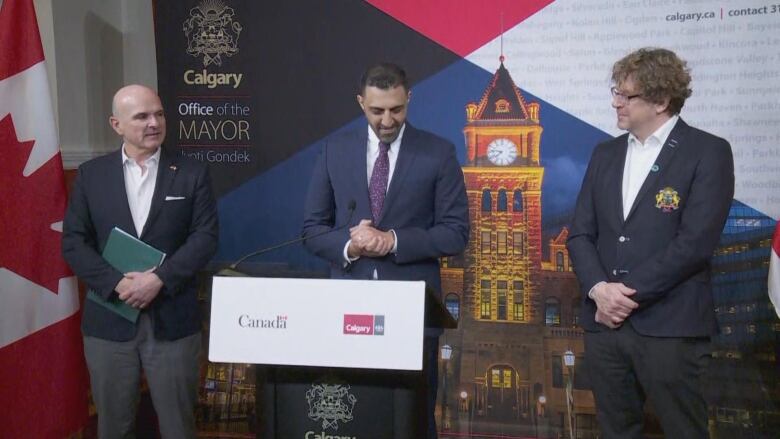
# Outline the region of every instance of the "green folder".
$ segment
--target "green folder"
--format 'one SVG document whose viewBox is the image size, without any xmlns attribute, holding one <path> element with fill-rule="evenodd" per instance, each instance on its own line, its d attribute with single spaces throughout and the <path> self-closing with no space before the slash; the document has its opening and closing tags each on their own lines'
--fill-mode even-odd
<svg viewBox="0 0 780 439">
<path fill-rule="evenodd" d="M 166 254 L 118 228 L 114 227 L 110 233 L 102 255 L 107 262 L 122 273 L 135 272 L 142 272 L 154 267 L 161 266 Z M 141 311 L 129 305 L 112 294 L 108 300 L 90 289 L 87 294 L 87 298 L 135 324 Z"/>
</svg>

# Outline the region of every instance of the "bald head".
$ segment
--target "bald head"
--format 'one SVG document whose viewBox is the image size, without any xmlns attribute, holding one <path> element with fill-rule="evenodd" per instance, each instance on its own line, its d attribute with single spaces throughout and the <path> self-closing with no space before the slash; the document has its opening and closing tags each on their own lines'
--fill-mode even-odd
<svg viewBox="0 0 780 439">
<path fill-rule="evenodd" d="M 117 113 L 132 103 L 132 102 L 140 97 L 148 97 L 153 96 L 159 100 L 155 91 L 148 87 L 143 85 L 131 84 L 133 85 L 128 85 L 119 89 L 115 94 L 112 101 L 112 115 L 117 117 Z"/>
<path fill-rule="evenodd" d="M 148 87 L 140 85 L 128 85 L 117 91 L 112 101 L 112 115 L 110 119 L 111 126 L 123 139 L 125 147 L 125 152 L 128 156 L 141 159 L 153 155 L 161 145 L 165 135 L 165 119 L 161 102 L 155 91 Z"/>
</svg>

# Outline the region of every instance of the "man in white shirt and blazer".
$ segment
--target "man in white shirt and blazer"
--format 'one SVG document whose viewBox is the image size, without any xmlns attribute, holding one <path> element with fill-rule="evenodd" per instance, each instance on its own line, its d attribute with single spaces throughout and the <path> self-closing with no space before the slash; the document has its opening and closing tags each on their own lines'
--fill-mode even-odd
<svg viewBox="0 0 780 439">
<path fill-rule="evenodd" d="M 194 276 L 210 259 L 216 250 L 218 229 L 216 205 L 212 193 L 207 165 L 192 159 L 167 153 L 161 147 L 166 132 L 165 117 L 160 100 L 154 91 L 144 86 L 130 85 L 119 90 L 113 98 L 111 126 L 124 140 L 119 150 L 89 161 L 79 167 L 63 225 L 63 255 L 75 273 L 87 286 L 105 299 L 116 298 L 142 311 L 136 324 L 90 300 L 85 300 L 82 320 L 85 354 L 90 375 L 91 388 L 98 415 L 98 435 L 101 439 L 134 437 L 135 417 L 142 368 L 148 384 L 163 438 L 196 438 L 194 414 L 199 376 L 199 358 L 201 347 L 201 319 Z M 101 255 L 111 231 L 115 226 L 166 253 L 166 257 L 160 266 L 145 272 L 123 273 L 113 268 Z"/>
<path fill-rule="evenodd" d="M 708 438 L 706 404 L 703 397 L 702 380 L 710 354 L 709 337 L 717 332 L 709 265 L 728 214 L 734 191 L 733 155 L 728 141 L 687 125 L 678 115 L 691 91 L 687 64 L 667 49 L 644 48 L 627 55 L 613 66 L 612 106 L 616 109 L 618 127 L 629 133 L 595 146 L 576 204 L 568 246 L 583 295 L 581 322 L 585 332 L 585 354 L 595 398 L 598 420 L 605 438 L 642 438 L 644 401 L 649 398 L 667 437 Z"/>
</svg>

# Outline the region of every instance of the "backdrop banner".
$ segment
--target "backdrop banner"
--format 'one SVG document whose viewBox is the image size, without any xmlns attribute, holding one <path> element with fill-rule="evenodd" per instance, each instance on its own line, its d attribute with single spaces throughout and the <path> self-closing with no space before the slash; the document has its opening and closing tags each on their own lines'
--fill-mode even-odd
<svg viewBox="0 0 780 439">
<path fill-rule="evenodd" d="M 780 323 L 767 296 L 767 271 L 773 231 L 780 207 L 780 5 L 759 1 L 600 1 L 552 0 L 471 2 L 463 0 L 368 0 L 259 2 L 235 0 L 190 0 L 155 3 L 159 87 L 170 125 L 165 148 L 209 163 L 219 200 L 220 244 L 217 261 L 231 261 L 253 250 L 300 236 L 304 197 L 316 155 L 329 135 L 366 124 L 356 100 L 360 75 L 369 64 L 386 59 L 406 67 L 413 86 L 408 120 L 453 142 L 463 166 L 471 209 L 471 238 L 465 254 L 442 260 L 443 297 L 460 326 L 443 334 L 437 413 L 441 437 L 567 437 L 590 438 L 599 434 L 585 363 L 583 334 L 577 320 L 581 298 L 565 245 L 574 204 L 591 153 L 598 142 L 620 135 L 609 91 L 612 64 L 626 54 L 645 45 L 674 49 L 691 67 L 693 93 L 680 114 L 687 123 L 729 140 L 733 148 L 736 177 L 735 200 L 713 260 L 713 283 L 720 334 L 713 339 L 714 352 L 707 383 L 711 433 L 716 437 L 772 437 L 780 428 L 780 389 L 777 360 Z M 253 408 L 243 404 L 255 392 L 245 365 L 209 365 L 201 394 L 205 413 L 219 412 L 221 421 L 247 422 Z M 263 255 L 258 261 L 282 264 L 286 269 L 327 274 L 326 265 L 297 245 Z M 494 140 L 515 151 L 514 162 L 494 163 L 478 155 Z M 660 436 L 661 428 L 649 407 L 646 433 Z M 516 110 L 519 117 L 498 122 L 492 115 Z M 562 362 L 570 350 L 575 365 Z"/>
</svg>

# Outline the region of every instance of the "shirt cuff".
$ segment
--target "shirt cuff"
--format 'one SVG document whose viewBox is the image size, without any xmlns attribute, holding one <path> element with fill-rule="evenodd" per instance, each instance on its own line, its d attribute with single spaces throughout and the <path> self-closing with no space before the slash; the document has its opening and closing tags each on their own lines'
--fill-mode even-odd
<svg viewBox="0 0 780 439">
<path fill-rule="evenodd" d="M 595 300 L 593 296 L 593 294 L 596 288 L 603 284 L 607 284 L 606 283 L 605 281 L 600 281 L 592 287 L 589 291 L 587 295 L 591 300 Z"/>
<path fill-rule="evenodd" d="M 343 250 L 343 260 L 344 258 L 343 266 L 345 267 L 351 263 L 359 259 L 359 256 L 354 258 L 350 258 L 348 252 L 349 247 L 351 243 L 351 239 L 349 240 L 348 240 Z"/>
<path fill-rule="evenodd" d="M 395 229 L 390 229 L 390 232 L 393 234 L 394 242 L 393 248 L 391 249 L 391 253 L 396 254 L 397 252 L 398 241 L 396 233 L 394 230 Z"/>
</svg>

